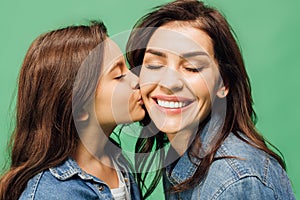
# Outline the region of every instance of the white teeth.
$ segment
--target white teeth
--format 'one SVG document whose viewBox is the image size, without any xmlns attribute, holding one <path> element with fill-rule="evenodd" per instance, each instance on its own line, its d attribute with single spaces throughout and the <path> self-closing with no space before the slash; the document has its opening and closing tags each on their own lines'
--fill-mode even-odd
<svg viewBox="0 0 300 200">
<path fill-rule="evenodd" d="M 179 102 L 175 102 L 174 107 L 178 108 L 180 104 L 182 105 L 181 101 L 179 104 Z"/>
<path fill-rule="evenodd" d="M 158 105 L 162 107 L 169 108 L 181 108 L 185 106 L 187 104 L 184 102 L 179 102 L 167 101 L 157 100 Z"/>
</svg>

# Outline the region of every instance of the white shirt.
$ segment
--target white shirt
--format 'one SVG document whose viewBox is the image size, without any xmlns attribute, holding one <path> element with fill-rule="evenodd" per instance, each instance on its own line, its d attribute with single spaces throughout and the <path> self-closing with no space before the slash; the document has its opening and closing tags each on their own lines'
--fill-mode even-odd
<svg viewBox="0 0 300 200">
<path fill-rule="evenodd" d="M 119 184 L 118 188 L 111 189 L 111 192 L 115 200 L 129 200 L 129 194 L 127 190 L 127 186 L 126 188 L 124 178 L 120 170 L 117 165 L 113 162 L 115 168 L 118 176 Z"/>
</svg>

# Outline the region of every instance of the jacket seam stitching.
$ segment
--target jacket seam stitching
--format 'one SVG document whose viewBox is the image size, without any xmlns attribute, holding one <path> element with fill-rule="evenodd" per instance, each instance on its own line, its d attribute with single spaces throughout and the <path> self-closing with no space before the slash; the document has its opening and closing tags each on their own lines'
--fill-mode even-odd
<svg viewBox="0 0 300 200">
<path fill-rule="evenodd" d="M 40 172 L 37 176 L 35 181 L 34 182 L 33 186 L 32 191 L 30 194 L 30 199 L 32 199 L 33 200 L 35 196 L 36 190 L 37 192 L 38 183 L 39 183 L 42 176 L 44 172 Z"/>
</svg>

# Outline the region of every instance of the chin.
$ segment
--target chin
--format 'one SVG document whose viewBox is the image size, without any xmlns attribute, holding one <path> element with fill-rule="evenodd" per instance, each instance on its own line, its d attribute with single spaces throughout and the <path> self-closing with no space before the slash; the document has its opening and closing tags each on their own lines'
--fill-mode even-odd
<svg viewBox="0 0 300 200">
<path fill-rule="evenodd" d="M 177 128 L 179 129 L 175 128 L 177 129 L 171 128 L 163 128 L 159 130 L 161 130 L 161 131 L 167 134 L 176 134 L 182 129 Z"/>
<path fill-rule="evenodd" d="M 165 133 L 170 134 L 175 134 L 180 131 L 182 130 L 182 126 L 179 126 L 177 122 L 177 124 L 161 124 L 161 121 L 160 123 L 156 123 L 154 122 L 159 130 Z"/>
<path fill-rule="evenodd" d="M 142 121 L 140 120 L 144 119 L 145 115 L 145 111 L 143 109 L 143 111 L 133 115 L 131 115 L 131 118 L 132 122 Z"/>
</svg>

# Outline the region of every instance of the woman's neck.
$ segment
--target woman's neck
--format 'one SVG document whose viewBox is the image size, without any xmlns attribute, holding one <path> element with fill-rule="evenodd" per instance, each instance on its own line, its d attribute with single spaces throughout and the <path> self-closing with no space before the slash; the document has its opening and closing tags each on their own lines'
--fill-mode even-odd
<svg viewBox="0 0 300 200">
<path fill-rule="evenodd" d="M 196 135 L 197 129 L 196 127 L 192 128 L 186 128 L 175 133 L 166 133 L 167 136 L 170 143 L 175 151 L 181 156 L 184 154 L 189 147 L 191 143 Z"/>
</svg>

